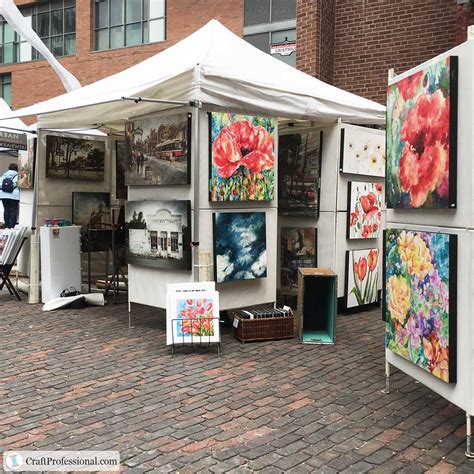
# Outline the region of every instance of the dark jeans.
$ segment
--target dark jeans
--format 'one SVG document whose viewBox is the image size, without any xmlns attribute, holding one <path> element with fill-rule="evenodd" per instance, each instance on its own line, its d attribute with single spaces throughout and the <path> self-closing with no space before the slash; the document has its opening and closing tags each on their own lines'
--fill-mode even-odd
<svg viewBox="0 0 474 474">
<path fill-rule="evenodd" d="M 6 228 L 14 228 L 17 222 L 18 210 L 19 204 L 19 200 L 11 199 L 2 199 L 4 210 L 4 220 Z"/>
</svg>

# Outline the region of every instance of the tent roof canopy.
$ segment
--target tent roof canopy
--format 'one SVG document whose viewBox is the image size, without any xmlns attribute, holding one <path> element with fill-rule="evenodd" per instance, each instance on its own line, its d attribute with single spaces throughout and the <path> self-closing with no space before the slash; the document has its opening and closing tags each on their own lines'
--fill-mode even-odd
<svg viewBox="0 0 474 474">
<path fill-rule="evenodd" d="M 136 96 L 153 99 L 187 101 L 197 100 L 207 105 L 228 110 L 252 113 L 298 120 L 308 120 L 323 124 L 336 122 L 339 117 L 346 122 L 378 124 L 385 122 L 385 106 L 339 89 L 304 73 L 262 52 L 234 34 L 216 20 L 212 20 L 206 25 L 176 44 L 138 64 L 118 73 L 81 88 L 12 113 L 11 117 L 37 116 L 39 128 L 95 127 L 100 126 L 122 129 L 124 120 L 172 106 L 148 102 L 123 101 L 123 97 Z"/>
</svg>

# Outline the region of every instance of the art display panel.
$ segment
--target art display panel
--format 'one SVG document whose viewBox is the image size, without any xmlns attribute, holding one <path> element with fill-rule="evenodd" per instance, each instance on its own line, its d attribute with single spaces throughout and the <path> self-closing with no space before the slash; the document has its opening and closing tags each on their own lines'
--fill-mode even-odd
<svg viewBox="0 0 474 474">
<path fill-rule="evenodd" d="M 125 141 L 115 141 L 116 151 L 116 173 L 115 177 L 116 187 L 116 199 L 123 200 L 127 200 L 128 196 L 128 191 L 127 187 L 125 183 L 125 172 L 127 164 L 127 154 L 126 145 Z"/>
<path fill-rule="evenodd" d="M 50 178 L 79 180 L 100 181 L 104 180 L 105 150 L 106 146 L 104 141 L 95 141 L 79 138 L 63 137 L 48 135 L 46 138 L 46 177 Z"/>
<path fill-rule="evenodd" d="M 127 154 L 128 158 L 125 174 L 125 185 L 147 185 L 158 186 L 191 184 L 191 113 L 182 113 L 172 115 L 158 115 L 130 120 L 127 124 L 126 129 Z"/>
<path fill-rule="evenodd" d="M 359 182 L 354 181 L 348 183 L 348 193 L 347 236 L 348 239 L 365 239 L 378 238 L 382 224 L 382 207 L 383 203 L 382 190 L 382 183 Z"/>
<path fill-rule="evenodd" d="M 274 199 L 275 162 L 274 149 L 275 145 L 277 121 L 272 118 L 229 113 L 211 112 L 209 116 L 210 168 L 210 201 L 270 201 Z"/>
<path fill-rule="evenodd" d="M 456 330 L 457 266 L 457 236 L 448 234 L 394 229 L 387 229 L 384 236 L 385 258 L 384 297 L 384 313 L 386 324 L 386 347 L 390 350 L 415 364 L 445 382 L 452 383 L 456 382 Z"/>
<path fill-rule="evenodd" d="M 457 115 L 457 56 L 450 56 L 433 63 L 421 70 L 389 86 L 387 100 L 387 169 L 386 192 L 388 208 L 428 208 L 443 209 L 456 207 Z"/>
<path fill-rule="evenodd" d="M 131 201 L 126 204 L 126 221 L 129 231 L 128 263 L 160 268 L 183 270 L 191 270 L 191 208 L 190 201 L 185 200 L 181 201 Z"/>
<path fill-rule="evenodd" d="M 312 130 L 279 136 L 278 157 L 278 202 L 280 215 L 318 217 L 320 204 L 320 184 L 323 136 L 323 130 Z"/>
<path fill-rule="evenodd" d="M 298 268 L 317 268 L 317 229 L 313 228 L 301 228 L 285 227 L 281 229 L 281 249 L 280 260 L 281 264 L 280 277 L 280 289 L 282 293 L 289 294 L 296 294 L 298 285 Z"/>
<path fill-rule="evenodd" d="M 340 171 L 346 173 L 378 177 L 385 177 L 386 152 L 385 139 L 385 133 L 377 130 L 364 127 L 351 127 L 347 126 L 341 129 L 340 162 Z"/>
<path fill-rule="evenodd" d="M 34 185 L 35 161 L 35 139 L 29 139 L 27 142 L 27 151 L 21 150 L 18 151 L 18 187 L 21 189 L 33 189 Z"/>
<path fill-rule="evenodd" d="M 219 283 L 238 280 L 249 280 L 267 277 L 266 221 L 265 212 L 219 212 L 213 214 L 214 254 L 214 261 L 215 281 Z"/>
<path fill-rule="evenodd" d="M 111 224 L 110 193 L 98 192 L 72 192 L 72 220 L 73 224 L 93 228 L 100 228 L 100 225 L 106 223 Z"/>
<path fill-rule="evenodd" d="M 345 287 L 345 307 L 349 309 L 378 302 L 379 256 L 380 252 L 378 248 L 372 248 L 361 250 L 351 250 L 346 252 Z"/>
</svg>

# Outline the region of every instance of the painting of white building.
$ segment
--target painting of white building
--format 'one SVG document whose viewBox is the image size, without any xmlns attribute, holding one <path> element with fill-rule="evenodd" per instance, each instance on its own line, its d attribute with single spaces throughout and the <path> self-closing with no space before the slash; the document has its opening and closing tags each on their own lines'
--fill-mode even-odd
<svg viewBox="0 0 474 474">
<path fill-rule="evenodd" d="M 129 230 L 129 263 L 164 268 L 191 269 L 190 246 L 190 201 L 136 201 L 127 203 L 127 223 Z"/>
</svg>

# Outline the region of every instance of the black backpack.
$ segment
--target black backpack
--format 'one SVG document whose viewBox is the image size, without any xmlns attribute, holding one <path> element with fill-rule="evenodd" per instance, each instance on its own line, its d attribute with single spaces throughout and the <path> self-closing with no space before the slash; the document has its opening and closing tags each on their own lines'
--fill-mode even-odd
<svg viewBox="0 0 474 474">
<path fill-rule="evenodd" d="M 15 183 L 14 185 L 13 179 L 9 178 L 5 177 L 7 178 L 3 178 L 2 184 L 2 188 L 1 186 L 2 191 L 7 193 L 11 193 L 13 192 L 15 188 Z"/>
</svg>

